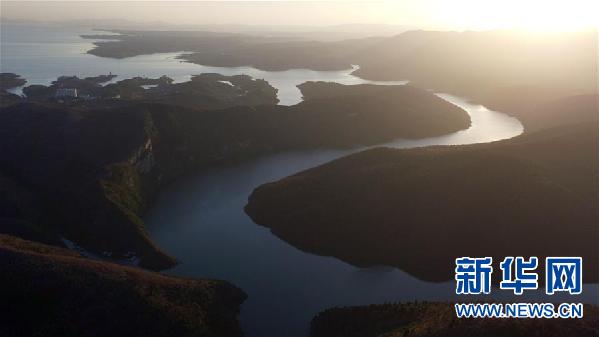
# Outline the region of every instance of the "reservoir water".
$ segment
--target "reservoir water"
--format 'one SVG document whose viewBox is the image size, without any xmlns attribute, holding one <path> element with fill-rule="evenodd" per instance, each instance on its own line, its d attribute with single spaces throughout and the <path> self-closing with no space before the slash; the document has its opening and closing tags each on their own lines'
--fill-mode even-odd
<svg viewBox="0 0 599 337">
<path fill-rule="evenodd" d="M 319 256 L 300 251 L 274 236 L 268 230 L 253 223 L 243 210 L 249 195 L 255 187 L 365 148 L 359 147 L 351 149 L 323 150 L 287 153 L 257 159 L 235 166 L 215 167 L 184 178 L 165 188 L 144 218 L 151 236 L 160 247 L 182 263 L 165 273 L 181 276 L 224 279 L 240 287 L 250 296 L 243 305 L 240 317 L 245 335 L 257 337 L 307 336 L 309 322 L 313 315 L 327 307 L 401 301 L 426 300 L 449 300 L 454 298 L 454 282 L 440 283 L 423 282 L 398 269 L 386 267 L 357 268 L 332 257 Z M 136 76 L 156 77 L 166 75 L 183 82 L 195 73 L 214 72 L 226 75 L 243 74 L 265 79 L 278 89 L 281 104 L 296 104 L 302 99 L 296 84 L 317 80 L 352 84 L 365 83 L 402 85 L 406 82 L 369 82 L 351 75 L 352 69 L 337 71 L 292 70 L 277 72 L 268 72 L 248 67 L 231 68 L 209 67 L 181 62 L 176 59 L 177 54 L 156 54 L 117 60 L 97 57 L 85 53 L 92 45 L 90 41 L 79 38 L 78 34 L 91 32 L 69 28 L 42 29 L 35 27 L 7 28 L 2 25 L 1 72 L 15 72 L 26 78 L 30 84 L 47 84 L 62 75 L 94 76 L 111 72 L 120 76 L 116 80 Z M 472 103 L 465 99 L 445 94 L 437 95 L 465 109 L 471 117 L 472 125 L 469 129 L 443 136 L 416 140 L 399 139 L 381 146 L 407 148 L 434 145 L 452 145 L 490 142 L 513 137 L 522 133 L 522 126 L 517 119 Z M 566 301 L 599 302 L 598 285 L 585 285 L 584 296 Z M 532 292 L 529 297 L 541 300 L 541 295 Z"/>
<path fill-rule="evenodd" d="M 279 90 L 278 97 L 281 105 L 292 105 L 301 102 L 301 95 L 296 85 L 309 81 L 333 81 L 345 84 L 356 84 L 368 82 L 351 75 L 352 70 L 340 71 L 315 71 L 304 69 L 270 72 L 248 67 L 212 67 L 183 62 L 176 57 L 181 53 L 163 53 L 120 59 L 97 57 L 86 52 L 94 47 L 92 40 L 80 38 L 80 34 L 98 34 L 98 32 L 87 28 L 32 26 L 28 25 L 2 24 L 0 31 L 1 42 L 0 55 L 0 71 L 16 73 L 29 81 L 26 85 L 37 84 L 48 85 L 62 75 L 85 77 L 111 73 L 118 75 L 113 81 L 139 76 L 154 78 L 166 75 L 178 82 L 188 81 L 192 75 L 204 73 L 218 73 L 229 76 L 231 75 L 246 74 L 258 79 L 264 79 Z M 405 81 L 396 81 L 389 84 L 405 83 Z"/>
</svg>

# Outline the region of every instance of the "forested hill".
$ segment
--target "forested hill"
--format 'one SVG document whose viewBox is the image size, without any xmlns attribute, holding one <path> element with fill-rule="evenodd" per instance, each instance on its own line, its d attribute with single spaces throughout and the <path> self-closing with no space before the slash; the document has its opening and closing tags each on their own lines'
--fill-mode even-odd
<svg viewBox="0 0 599 337">
<path fill-rule="evenodd" d="M 2 269 L 0 276 L 0 295 L 12 307 L 0 317 L 0 336 L 45 336 L 49 337 L 80 336 L 209 336 L 236 337 L 242 334 L 237 318 L 241 303 L 246 299 L 246 293 L 224 281 L 199 279 L 195 280 L 171 277 L 143 270 L 85 258 L 72 251 L 0 234 L 0 262 Z"/>
<path fill-rule="evenodd" d="M 454 258 L 460 256 L 492 256 L 499 260 L 505 256 L 583 256 L 585 260 L 585 282 L 599 282 L 599 253 L 596 248 L 596 239 L 599 234 L 599 150 L 599 121 L 550 128 L 509 140 L 486 144 L 421 148 L 403 150 L 379 148 L 357 153 L 256 188 L 249 199 L 246 210 L 255 222 L 271 229 L 274 234 L 301 249 L 318 254 L 334 256 L 359 266 L 388 265 L 397 267 L 421 279 L 432 281 L 445 281 L 453 279 Z"/>
<path fill-rule="evenodd" d="M 0 110 L 0 151 L 4 159 L 0 165 L 0 206 L 2 231 L 61 245 L 65 238 L 94 253 L 120 260 L 133 256 L 144 268 L 162 269 L 177 263 L 154 245 L 145 231 L 142 216 L 156 193 L 163 185 L 188 172 L 212 166 L 237 162 L 283 151 L 328 148 L 347 148 L 363 144 L 375 144 L 398 138 L 417 138 L 441 135 L 467 128 L 470 124 L 468 113 L 422 89 L 398 86 L 378 87 L 372 92 L 372 86 L 337 87 L 326 83 L 340 92 L 332 97 L 311 99 L 294 106 L 259 105 L 251 106 L 235 106 L 218 110 L 194 109 L 159 101 L 158 96 L 148 101 L 140 99 L 81 102 L 76 101 L 61 104 L 43 99 L 10 106 Z M 230 102 L 218 95 L 213 98 L 217 107 Z M 340 95 L 345 90 L 356 92 L 354 96 Z"/>
</svg>

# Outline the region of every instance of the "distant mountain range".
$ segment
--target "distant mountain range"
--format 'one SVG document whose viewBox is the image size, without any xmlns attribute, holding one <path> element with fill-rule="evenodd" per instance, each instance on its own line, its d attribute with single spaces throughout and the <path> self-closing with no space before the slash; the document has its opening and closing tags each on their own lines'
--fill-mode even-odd
<svg viewBox="0 0 599 337">
<path fill-rule="evenodd" d="M 23 25 L 78 27 L 126 30 L 140 30 L 187 31 L 205 31 L 227 33 L 239 33 L 277 37 L 285 37 L 291 39 L 303 39 L 325 41 L 329 41 L 377 36 L 392 36 L 414 28 L 408 26 L 381 24 L 345 24 L 325 26 L 295 25 L 255 25 L 233 24 L 180 24 L 157 21 L 136 21 L 117 19 L 105 19 L 58 21 L 33 21 L 2 18 L 2 24 Z"/>
</svg>

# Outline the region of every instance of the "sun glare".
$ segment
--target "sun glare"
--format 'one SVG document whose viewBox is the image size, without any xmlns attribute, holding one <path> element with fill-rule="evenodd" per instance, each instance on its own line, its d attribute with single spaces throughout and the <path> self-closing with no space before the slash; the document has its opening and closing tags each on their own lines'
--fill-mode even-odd
<svg viewBox="0 0 599 337">
<path fill-rule="evenodd" d="M 596 29 L 599 21 L 599 0 L 573 0 L 567 1 L 545 0 L 497 0 L 491 1 L 469 0 L 456 0 L 450 2 L 448 1 L 439 6 L 437 14 L 441 20 L 456 28 L 481 30 L 492 29 L 517 29 L 542 32 L 547 31 L 553 32 L 558 31 L 574 31 L 590 29 Z"/>
</svg>

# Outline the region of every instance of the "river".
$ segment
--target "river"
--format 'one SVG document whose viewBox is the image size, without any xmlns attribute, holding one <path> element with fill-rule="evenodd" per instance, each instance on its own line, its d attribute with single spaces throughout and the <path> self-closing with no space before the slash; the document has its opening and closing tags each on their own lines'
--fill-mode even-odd
<svg viewBox="0 0 599 337">
<path fill-rule="evenodd" d="M 300 251 L 274 236 L 268 230 L 253 223 L 243 210 L 249 195 L 255 187 L 360 150 L 364 147 L 341 150 L 322 150 L 287 153 L 257 159 L 235 166 L 215 167 L 184 178 L 165 188 L 145 217 L 146 225 L 153 240 L 164 250 L 178 259 L 182 263 L 165 273 L 181 276 L 224 279 L 240 287 L 250 296 L 243 305 L 240 317 L 244 332 L 251 337 L 307 336 L 309 320 L 318 312 L 328 307 L 412 300 L 449 300 L 454 298 L 454 282 L 438 283 L 423 282 L 398 269 L 389 267 L 357 268 L 332 257 L 319 256 Z M 194 74 L 212 72 L 226 75 L 245 74 L 265 79 L 279 90 L 278 94 L 281 104 L 290 105 L 300 102 L 302 98 L 297 85 L 306 81 L 324 81 L 352 84 L 366 83 L 400 85 L 407 81 L 383 82 L 366 81 L 351 75 L 352 69 L 341 71 L 315 71 L 302 69 L 274 72 L 268 72 L 248 67 L 226 68 L 204 66 L 181 62 L 176 59 L 177 53 L 146 55 L 119 60 L 95 57 L 84 52 L 93 46 L 90 41 L 79 38 L 78 34 L 91 32 L 86 30 L 28 28 L 24 30 L 2 28 L 2 71 L 16 73 L 26 78 L 30 84 L 47 84 L 62 75 L 94 76 L 111 72 L 120 76 L 116 80 L 137 76 L 156 77 L 166 75 L 182 82 Z M 522 133 L 523 128 L 517 119 L 461 98 L 445 94 L 437 94 L 442 98 L 463 108 L 471 116 L 472 124 L 469 129 L 438 137 L 415 140 L 400 139 L 381 145 L 399 148 L 409 148 L 433 145 L 452 145 L 489 142 L 514 137 Z M 597 285 L 585 287 L 585 301 L 597 302 Z"/>
<path fill-rule="evenodd" d="M 241 319 L 244 330 L 249 336 L 306 336 L 309 319 L 318 312 L 331 306 L 418 300 L 447 300 L 453 298 L 454 282 L 442 283 L 423 282 L 398 269 L 384 267 L 363 269 L 354 267 L 335 258 L 319 256 L 303 252 L 278 239 L 265 228 L 255 225 L 243 210 L 248 197 L 255 187 L 366 148 L 355 148 L 344 150 L 327 150 L 287 153 L 259 159 L 235 166 L 213 168 L 182 180 L 166 188 L 160 195 L 155 205 L 145 217 L 146 225 L 157 244 L 183 262 L 168 272 L 177 275 L 216 278 L 230 281 L 244 289 L 250 295 L 242 308 Z M 452 145 L 494 141 L 520 135 L 522 126 L 517 119 L 451 95 L 438 94 L 443 98 L 465 109 L 471 115 L 472 125 L 469 129 L 439 137 L 416 140 L 398 140 L 382 145 L 402 148 L 435 145 Z"/>
</svg>

